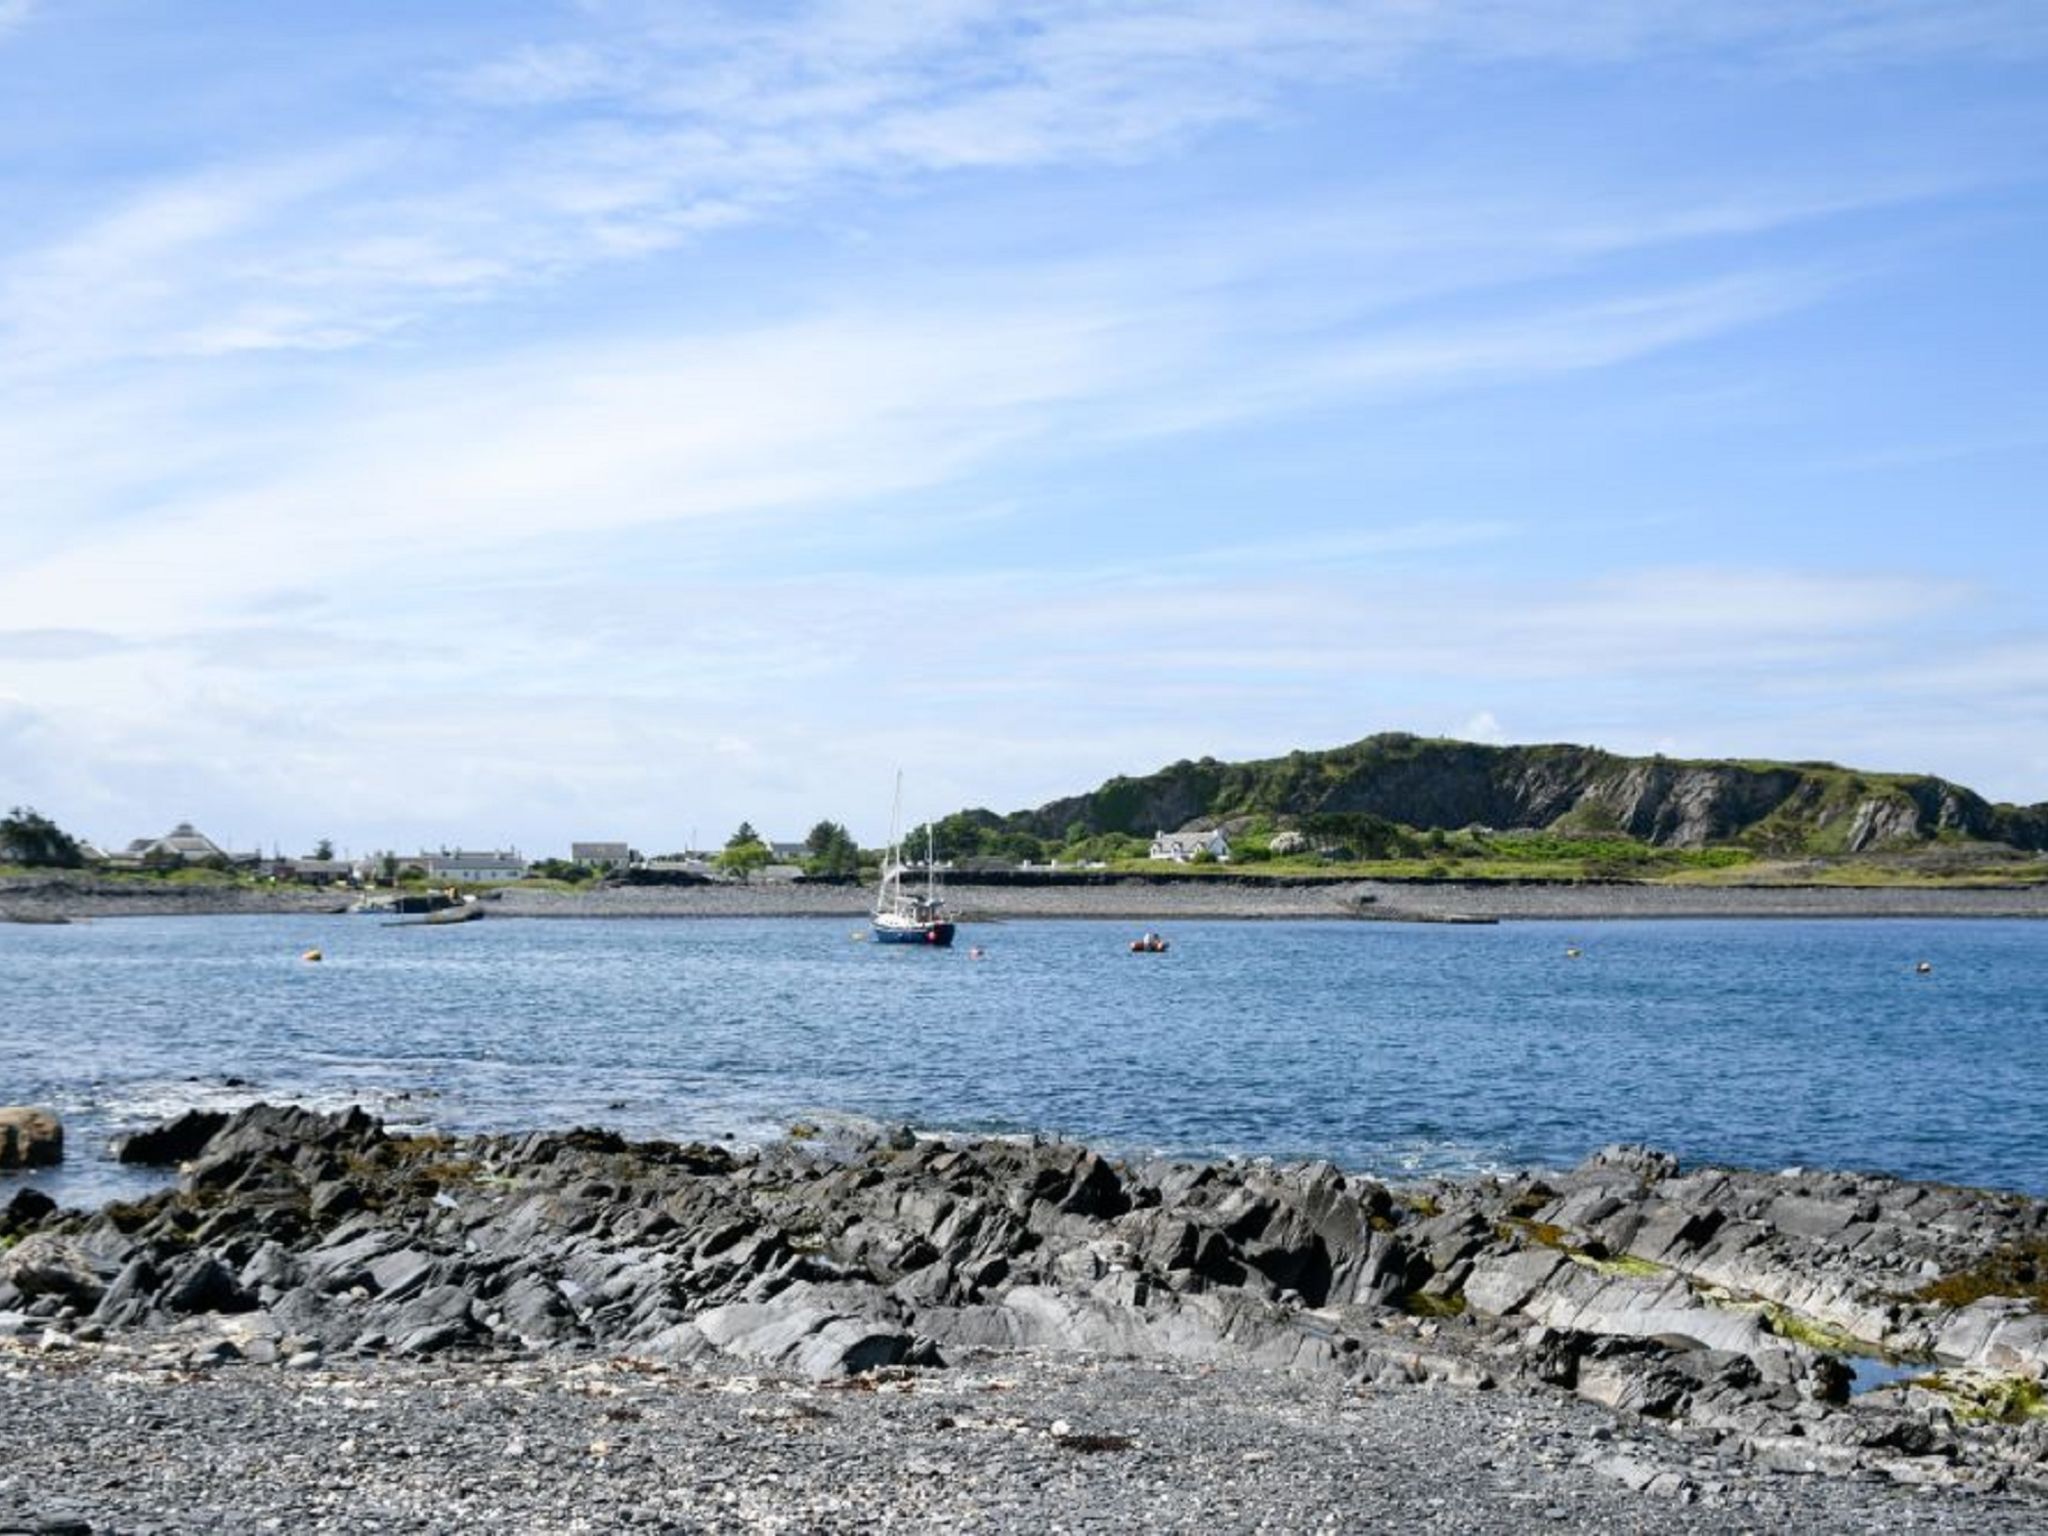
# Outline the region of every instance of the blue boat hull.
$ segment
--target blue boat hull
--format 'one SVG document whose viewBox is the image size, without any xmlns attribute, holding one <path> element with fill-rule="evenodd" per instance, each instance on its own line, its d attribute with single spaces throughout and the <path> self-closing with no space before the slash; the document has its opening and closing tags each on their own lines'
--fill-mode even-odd
<svg viewBox="0 0 2048 1536">
<path fill-rule="evenodd" d="M 951 921 L 940 921 L 912 927 L 886 927 L 877 925 L 872 930 L 874 940 L 879 943 L 922 945 L 932 947 L 950 947 L 954 937 L 955 927 Z"/>
</svg>

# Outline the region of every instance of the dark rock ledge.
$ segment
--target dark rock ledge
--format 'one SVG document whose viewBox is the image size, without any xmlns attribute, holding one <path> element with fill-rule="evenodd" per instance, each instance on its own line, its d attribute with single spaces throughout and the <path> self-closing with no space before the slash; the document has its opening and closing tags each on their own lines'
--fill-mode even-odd
<svg viewBox="0 0 2048 1536">
<path fill-rule="evenodd" d="M 237 1359 L 311 1371 L 344 1359 L 596 1352 L 678 1362 L 730 1359 L 819 1381 L 998 1350 L 1244 1365 L 1350 1380 L 1571 1395 L 1761 1467 L 2048 1495 L 2048 1205 L 2022 1197 L 1847 1174 L 1680 1169 L 1668 1156 L 1612 1147 L 1570 1172 L 1392 1188 L 1326 1165 L 1115 1163 L 1073 1143 L 877 1138 L 795 1139 L 754 1154 L 624 1139 L 595 1130 L 467 1139 L 389 1136 L 370 1116 L 259 1105 L 229 1117 L 186 1116 L 126 1143 L 126 1156 L 183 1159 L 177 1188 L 93 1213 L 61 1211 L 27 1187 L 0 1208 L 0 1334 L 52 1348 L 130 1345 L 190 1367 Z M 1852 1396 L 1852 1359 L 1876 1355 L 1923 1363 L 1903 1381 Z"/>
</svg>

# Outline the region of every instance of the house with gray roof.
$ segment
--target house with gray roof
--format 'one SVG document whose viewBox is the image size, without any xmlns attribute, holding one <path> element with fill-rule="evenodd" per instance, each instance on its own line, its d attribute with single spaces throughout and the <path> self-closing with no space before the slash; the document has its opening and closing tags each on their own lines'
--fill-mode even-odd
<svg viewBox="0 0 2048 1536">
<path fill-rule="evenodd" d="M 1199 854 L 1205 854 L 1218 862 L 1227 862 L 1230 854 L 1229 840 L 1219 828 L 1205 831 L 1156 832 L 1148 853 L 1148 858 L 1179 863 L 1191 862 Z"/>
<path fill-rule="evenodd" d="M 181 822 L 161 837 L 135 839 L 119 854 L 109 856 L 105 862 L 112 868 L 161 868 L 212 865 L 253 865 L 261 861 L 261 852 L 232 853 L 199 831 L 189 822 Z"/>
<path fill-rule="evenodd" d="M 424 852 L 405 862 L 419 866 L 430 879 L 452 882 L 475 883 L 521 880 L 527 874 L 528 862 L 515 850 L 442 850 L 437 853 Z"/>
</svg>

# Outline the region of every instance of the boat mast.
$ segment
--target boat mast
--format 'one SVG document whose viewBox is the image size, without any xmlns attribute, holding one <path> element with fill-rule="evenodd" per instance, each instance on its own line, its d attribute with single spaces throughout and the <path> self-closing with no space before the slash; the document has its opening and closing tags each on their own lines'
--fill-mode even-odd
<svg viewBox="0 0 2048 1536">
<path fill-rule="evenodd" d="M 890 827 L 889 842 L 885 855 L 879 896 L 882 903 L 893 906 L 900 883 L 901 863 L 900 840 L 900 827 L 902 772 L 900 767 L 897 772 Z"/>
</svg>

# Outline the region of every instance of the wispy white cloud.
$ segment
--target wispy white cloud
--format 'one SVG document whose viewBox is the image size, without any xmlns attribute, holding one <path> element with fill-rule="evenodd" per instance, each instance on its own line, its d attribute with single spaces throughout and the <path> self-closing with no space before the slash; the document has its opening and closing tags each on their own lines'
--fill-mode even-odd
<svg viewBox="0 0 2048 1536">
<path fill-rule="evenodd" d="M 1494 713 L 1489 710 L 1482 710 L 1467 719 L 1450 733 L 1457 739 L 1494 744 L 1503 744 L 1510 738 Z"/>
<path fill-rule="evenodd" d="M 1429 393 L 1610 366 L 1752 322 L 1809 290 L 1804 279 L 1746 279 L 1550 312 L 1524 309 L 1440 335 L 1310 337 L 1249 367 L 1229 316 L 1200 299 L 1161 295 L 1137 314 L 1077 298 L 1051 305 L 1028 293 L 958 311 L 922 305 L 672 341 L 603 341 L 498 355 L 479 365 L 424 370 L 323 410 L 280 455 L 273 427 L 248 442 L 231 477 L 161 502 L 148 519 L 70 522 L 67 548 L 0 575 L 0 606 L 23 624 L 59 625 L 79 601 L 148 629 L 188 628 L 279 585 L 280 573 L 319 571 L 332 581 L 470 559 L 552 537 L 792 509 L 850 517 L 864 500 L 940 484 L 1018 453 L 1226 421 L 1335 398 Z M 1362 529 L 1325 543 L 1358 554 L 1487 536 L 1484 526 Z M 95 468 L 115 490 L 133 482 L 120 452 L 102 450 Z M 205 583 L 165 583 L 161 571 L 197 568 Z"/>
<path fill-rule="evenodd" d="M 1317 183 L 978 226 L 1076 167 L 1142 198 L 1154 164 L 1169 171 L 1243 124 L 1284 134 L 1321 99 L 1432 89 L 1460 67 L 1696 61 L 1703 70 L 1836 72 L 2039 56 L 2045 16 L 2032 1 L 1474 0 L 1429 5 L 1229 0 L 838 0 L 773 7 L 608 0 L 555 15 L 555 41 L 496 37 L 470 68 L 379 75 L 404 113 L 77 189 L 66 209 L 0 234 L 0 454 L 10 547 L 0 575 L 0 801 L 63 782 L 105 836 L 220 806 L 312 836 L 297 805 L 319 785 L 323 819 L 372 834 L 509 838 L 599 822 L 651 842 L 682 815 L 860 816 L 817 795 L 905 754 L 933 764 L 932 803 L 1023 803 L 1147 762 L 1337 740 L 1388 723 L 1696 742 L 1738 748 L 1852 697 L 1898 704 L 1894 740 L 1950 718 L 1955 692 L 2005 701 L 2012 722 L 1972 750 L 2026 760 L 2039 636 L 2026 620 L 1997 648 L 1965 644 L 1966 586 L 1913 573 L 1712 567 L 1654 544 L 1593 550 L 1565 577 L 1516 483 L 1441 512 L 1361 493 L 1374 425 L 1405 404 L 1457 396 L 1484 451 L 1488 398 L 1592 381 L 1825 310 L 1869 281 L 1865 222 L 2018 175 L 2005 159 L 1927 151 L 1935 169 L 1860 149 L 1640 178 L 1368 145 Z M 1180 530 L 1166 513 L 1129 539 L 1116 512 L 1042 556 L 1019 531 L 1062 494 L 1032 485 L 1118 456 L 1134 482 L 1170 447 L 1339 412 L 1320 516 L 1296 524 L 1257 496 L 1232 535 Z M 1005 564 L 949 569 L 914 605 L 921 646 L 901 644 L 926 509 L 951 496 L 975 508 Z M 742 259 L 791 229 L 855 223 L 887 249 L 872 262 L 820 260 L 783 286 Z M 895 218 L 962 188 L 981 199 L 914 250 Z M 1691 399 L 1769 383 L 1769 370 L 1693 374 Z M 456 770 L 427 784 L 387 768 L 423 754 Z M 847 575 L 816 574 L 831 542 L 864 551 Z M 1658 409 L 1610 389 L 1609 426 Z M 343 732 L 306 728 L 309 690 Z M 26 19 L 25 0 L 0 0 L 0 36 Z"/>
<path fill-rule="evenodd" d="M 1373 78 L 1442 53 L 1596 58 L 1713 42 L 1755 45 L 1897 35 L 1899 48 L 2024 41 L 2040 30 L 2015 9 L 1984 0 L 1948 21 L 1909 28 L 1906 7 L 1879 7 L 1897 26 L 1875 30 L 1869 6 L 1502 5 L 1212 4 L 848 4 L 592 9 L 574 41 L 522 44 L 426 87 L 405 135 L 315 144 L 287 157 L 186 169 L 135 188 L 92 222 L 44 248 L 0 252 L 0 324 L 12 373 L 103 359 L 339 348 L 377 342 L 426 317 L 607 263 L 629 261 L 855 191 L 991 170 L 1115 163 L 1177 152 L 1225 124 L 1288 113 L 1290 90 L 1306 81 Z M 1851 190 L 1705 190 L 1658 207 L 1615 206 L 1579 219 L 1463 200 L 1432 210 L 1414 187 L 1398 188 L 1384 220 L 1352 234 L 1373 256 L 1432 251 L 1440 270 L 1500 263 L 1499 229 L 1518 228 L 1516 272 L 1655 244 L 1728 237 L 1953 189 L 1957 176 L 1873 171 Z M 1306 227 L 1304 249 L 1343 259 L 1343 232 Z M 471 150 L 473 111 L 491 113 L 490 155 Z"/>
<path fill-rule="evenodd" d="M 60 686 L 22 701 L 37 713 L 37 752 L 0 766 L 0 797 L 23 765 L 77 754 L 93 793 L 142 805 L 174 769 L 204 805 L 234 806 L 250 835 L 318 835 L 297 807 L 307 783 L 321 784 L 323 814 L 364 836 L 567 837 L 572 822 L 620 826 L 634 839 L 684 838 L 683 821 L 748 815 L 783 827 L 834 813 L 870 832 L 882 806 L 858 803 L 879 762 L 919 761 L 934 804 L 1028 805 L 1107 775 L 1201 752 L 1263 754 L 1400 724 L 1441 729 L 1443 698 L 1487 698 L 1460 733 L 1492 740 L 1505 717 L 1533 736 L 1632 747 L 1673 732 L 1691 751 L 1724 752 L 1775 739 L 1811 755 L 1870 753 L 1971 779 L 1994 759 L 1901 751 L 1916 723 L 1949 719 L 1961 698 L 2013 708 L 2042 642 L 2010 643 L 2000 664 L 1916 674 L 1909 658 L 1955 622 L 1975 594 L 1898 577 L 1687 567 L 1587 578 L 1532 604 L 1515 581 L 1413 569 L 1390 581 L 1273 574 L 1227 589 L 1190 578 L 1146 588 L 1107 584 L 1087 599 L 1058 596 L 1058 568 L 957 576 L 913 595 L 862 574 L 788 582 L 770 573 L 678 588 L 660 581 L 437 591 L 434 604 L 378 611 L 375 648 L 358 654 L 346 624 L 178 638 L 209 649 L 195 667 L 151 650 L 43 663 Z M 1850 730 L 1835 701 L 1852 695 L 1889 718 L 1882 737 Z M 309 696 L 339 732 L 302 729 Z M 292 664 L 280 673 L 241 665 L 275 649 Z M 2036 689 L 1997 744 L 2024 736 Z M 390 767 L 425 760 L 441 767 L 425 779 Z M 1078 738 L 1072 727 L 1085 700 L 1091 725 Z M 2012 765 L 1983 784 L 2004 791 Z"/>
</svg>

